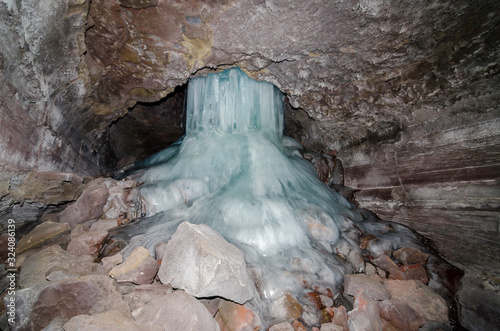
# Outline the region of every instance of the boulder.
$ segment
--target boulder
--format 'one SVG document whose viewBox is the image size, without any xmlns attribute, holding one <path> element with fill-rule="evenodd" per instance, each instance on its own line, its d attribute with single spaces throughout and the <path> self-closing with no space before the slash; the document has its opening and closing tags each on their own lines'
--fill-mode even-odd
<svg viewBox="0 0 500 331">
<path fill-rule="evenodd" d="M 86 222 L 90 220 L 97 220 L 103 213 L 103 208 L 107 202 L 109 192 L 107 187 L 103 184 L 97 185 L 91 185 L 92 181 L 87 188 L 82 193 L 78 199 L 59 214 L 58 219 L 60 223 L 68 223 L 72 229 L 78 224 Z"/>
<path fill-rule="evenodd" d="M 421 252 L 421 251 L 415 248 L 411 247 L 403 247 L 393 252 L 394 257 L 402 263 L 405 264 L 418 264 L 425 265 L 429 257 L 429 254 Z"/>
<path fill-rule="evenodd" d="M 349 274 L 344 276 L 344 293 L 353 296 L 357 294 L 359 290 L 363 289 L 363 295 L 373 300 L 385 300 L 390 299 L 390 294 L 384 286 L 379 280 L 374 277 L 363 274 Z"/>
<path fill-rule="evenodd" d="M 16 246 L 16 253 L 20 254 L 28 250 L 36 248 L 46 244 L 54 243 L 62 238 L 66 235 L 70 233 L 70 226 L 66 223 L 60 223 L 48 221 L 38 225 L 31 231 L 20 239 Z"/>
<path fill-rule="evenodd" d="M 58 324 L 68 321 L 75 316 L 83 314 L 96 314 L 110 310 L 117 310 L 125 316 L 130 316 L 128 305 L 116 291 L 112 281 L 109 277 L 102 275 L 90 275 L 80 277 L 43 283 L 27 288 L 16 291 L 16 329 L 23 330 L 40 330 L 48 326 L 52 321 L 57 319 Z"/>
<path fill-rule="evenodd" d="M 123 297 L 125 301 L 129 302 L 130 309 L 133 311 L 143 306 L 148 303 L 157 298 L 163 297 L 173 292 L 172 286 L 168 285 L 154 283 L 152 284 L 145 284 L 137 286 L 133 286 L 132 290 L 129 292 L 124 294 Z M 216 314 L 215 313 L 210 315 Z"/>
<path fill-rule="evenodd" d="M 75 255 L 97 255 L 101 247 L 101 242 L 105 239 L 108 234 L 108 231 L 81 231 L 79 232 L 73 232 L 71 236 L 71 240 L 67 248 L 67 251 Z"/>
<path fill-rule="evenodd" d="M 425 284 L 430 280 L 425 269 L 422 265 L 418 264 L 414 265 L 403 265 L 396 269 L 392 267 L 389 271 L 389 279 L 404 280 L 416 280 L 420 281 Z"/>
<path fill-rule="evenodd" d="M 176 291 L 172 293 L 155 299 L 133 312 L 136 322 L 145 329 L 149 329 L 150 326 L 158 325 L 162 325 L 165 331 L 173 330 L 194 331 L 220 331 L 219 325 L 208 311 L 203 304 L 190 295 L 183 291 Z"/>
<path fill-rule="evenodd" d="M 380 302 L 378 304 L 380 316 L 397 327 L 406 330 L 418 330 L 418 328 L 428 322 L 434 322 L 443 323 L 448 321 L 448 308 L 445 300 L 436 293 L 429 287 L 418 281 L 412 280 L 387 280 L 385 285 L 387 289 L 391 294 L 391 299 Z"/>
<path fill-rule="evenodd" d="M 339 330 L 342 330 L 347 331 L 348 329 L 347 320 L 348 322 L 348 316 L 346 310 L 344 306 L 339 306 L 341 307 L 335 307 L 331 308 L 333 312 L 333 317 L 331 321 L 331 323 L 340 328 Z"/>
<path fill-rule="evenodd" d="M 368 296 L 365 296 L 363 290 L 359 290 L 359 292 L 357 293 L 354 305 L 354 309 L 348 313 L 348 326 L 350 331 L 383 331 L 383 323 L 381 318 L 380 318 L 377 306 Z"/>
<path fill-rule="evenodd" d="M 98 330 L 115 331 L 141 331 L 145 328 L 125 316 L 117 310 L 112 310 L 106 312 L 94 315 L 79 315 L 74 317 L 64 325 L 64 331 L 94 331 Z M 162 331 L 163 327 L 157 325 L 148 327 L 148 330 L 155 331 Z"/>
<path fill-rule="evenodd" d="M 123 263 L 116 266 L 109 273 L 109 275 L 120 283 L 123 282 L 131 282 L 135 284 L 151 284 L 159 268 L 157 261 L 151 256 L 149 250 L 141 246 L 139 246 L 127 257 Z"/>
<path fill-rule="evenodd" d="M 216 317 L 222 330 L 235 331 L 249 331 L 258 330 L 261 328 L 261 324 L 259 316 L 257 315 L 250 309 L 244 305 L 236 304 L 236 303 L 224 300 L 220 304 L 218 313 Z"/>
<path fill-rule="evenodd" d="M 59 245 L 52 245 L 26 258 L 23 264 L 19 278 L 19 286 L 22 288 L 30 287 L 39 284 L 47 283 L 47 276 L 58 271 L 64 274 L 66 278 L 92 274 L 99 265 L 93 262 L 94 258 L 87 255 L 77 256 L 65 251 Z"/>
<path fill-rule="evenodd" d="M 243 254 L 237 247 L 227 242 L 220 234 L 203 224 L 195 225 L 184 221 L 179 227 L 168 243 L 162 261 L 158 276 L 162 283 L 171 285 L 175 288 L 179 288 L 196 297 L 208 297 L 219 296 L 238 303 L 243 303 L 253 298 L 254 294 L 254 285 L 246 270 L 246 265 Z"/>
<path fill-rule="evenodd" d="M 336 325 L 333 323 L 325 323 L 321 325 L 320 331 L 343 331 L 344 329 L 342 326 Z"/>
<path fill-rule="evenodd" d="M 386 255 L 382 255 L 375 259 L 372 259 L 371 262 L 377 267 L 386 272 L 393 268 L 398 268 L 397 264 L 388 256 Z"/>
</svg>

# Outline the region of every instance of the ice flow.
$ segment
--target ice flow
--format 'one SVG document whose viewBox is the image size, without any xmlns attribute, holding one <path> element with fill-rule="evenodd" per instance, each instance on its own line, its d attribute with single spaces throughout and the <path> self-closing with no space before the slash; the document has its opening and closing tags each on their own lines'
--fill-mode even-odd
<svg viewBox="0 0 500 331">
<path fill-rule="evenodd" d="M 342 284 L 343 274 L 353 271 L 353 267 L 333 254 L 333 248 L 341 241 L 359 250 L 347 234 L 355 227 L 354 221 L 360 217 L 350 203 L 319 180 L 311 164 L 302 158 L 298 150 L 302 146 L 293 139 L 283 136 L 284 95 L 271 83 L 253 80 L 237 67 L 228 70 L 191 79 L 188 86 L 186 109 L 186 135 L 175 144 L 141 163 L 142 170 L 139 180 L 145 183 L 140 190 L 141 206 L 145 219 L 136 225 L 144 230 L 132 239 L 124 253 L 141 244 L 154 252 L 154 246 L 160 242 L 166 242 L 181 222 L 204 223 L 221 234 L 226 240 L 234 244 L 244 252 L 247 263 L 259 281 L 259 295 L 262 300 L 276 299 L 286 293 L 301 291 L 305 283 L 336 289 Z"/>
</svg>

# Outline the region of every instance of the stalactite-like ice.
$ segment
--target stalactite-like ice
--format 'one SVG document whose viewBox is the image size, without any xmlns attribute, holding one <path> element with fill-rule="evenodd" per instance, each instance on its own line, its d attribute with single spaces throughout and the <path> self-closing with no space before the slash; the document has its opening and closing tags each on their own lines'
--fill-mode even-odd
<svg viewBox="0 0 500 331">
<path fill-rule="evenodd" d="M 124 251 L 124 255 L 140 244 L 154 252 L 154 246 L 160 242 L 166 242 L 181 222 L 204 223 L 220 233 L 223 237 L 243 250 L 247 263 L 259 279 L 260 308 L 267 312 L 271 302 L 286 293 L 302 292 L 304 283 L 336 289 L 342 285 L 343 274 L 355 271 L 356 266 L 350 265 L 333 253 L 333 247 L 341 243 L 349 245 L 351 250 L 360 250 L 351 237 L 357 235 L 355 221 L 361 217 L 351 204 L 320 181 L 310 163 L 302 158 L 296 149 L 301 145 L 283 135 L 283 95 L 273 84 L 253 80 L 237 67 L 229 70 L 191 79 L 188 87 L 186 135 L 177 143 L 140 164 L 142 168 L 139 180 L 145 183 L 140 190 L 141 209 L 146 218 L 135 226 L 141 234 L 134 236 Z"/>
</svg>

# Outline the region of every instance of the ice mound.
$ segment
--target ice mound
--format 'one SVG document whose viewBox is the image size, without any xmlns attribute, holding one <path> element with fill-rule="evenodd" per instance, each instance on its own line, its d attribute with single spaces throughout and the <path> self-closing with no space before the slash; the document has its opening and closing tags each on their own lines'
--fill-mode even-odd
<svg viewBox="0 0 500 331">
<path fill-rule="evenodd" d="M 259 292 L 254 304 L 266 315 L 271 302 L 286 294 L 302 292 L 306 284 L 337 290 L 342 284 L 344 274 L 353 272 L 355 268 L 333 253 L 337 244 L 348 245 L 351 251 L 360 250 L 351 237 L 357 235 L 355 221 L 362 219 L 358 211 L 346 200 L 321 182 L 310 163 L 297 152 L 300 144 L 283 135 L 283 95 L 273 84 L 253 80 L 238 68 L 195 78 L 189 82 L 186 109 L 186 134 L 179 142 L 137 165 L 141 169 L 135 179 L 144 183 L 140 190 L 140 204 L 143 220 L 134 225 L 134 235 L 123 252 L 125 256 L 140 244 L 154 253 L 155 244 L 167 242 L 179 224 L 185 221 L 196 224 L 204 223 L 221 234 L 224 238 L 242 250 Z"/>
</svg>

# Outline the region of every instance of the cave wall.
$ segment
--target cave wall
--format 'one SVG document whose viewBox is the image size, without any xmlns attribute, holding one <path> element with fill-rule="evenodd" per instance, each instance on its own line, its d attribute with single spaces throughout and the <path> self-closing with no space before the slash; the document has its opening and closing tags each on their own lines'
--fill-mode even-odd
<svg viewBox="0 0 500 331">
<path fill-rule="evenodd" d="M 118 134 L 120 123 L 137 103 L 153 103 L 163 99 L 194 75 L 231 66 L 239 66 L 254 78 L 272 82 L 285 92 L 291 105 L 294 127 L 289 131 L 308 148 L 328 152 L 336 151 L 345 168 L 345 184 L 356 190 L 355 202 L 387 219 L 405 223 L 432 237 L 437 243 L 448 242 L 448 231 L 475 238 L 480 245 L 498 241 L 499 93 L 499 5 L 497 1 L 416 1 L 412 2 L 355 0 L 335 1 L 282 1 L 66 0 L 24 1 L 0 0 L 0 106 L 0 164 L 2 168 L 2 196 L 8 196 L 13 173 L 32 169 L 74 172 L 81 176 L 110 173 L 124 155 L 117 155 L 116 146 L 126 145 L 127 126 Z M 450 245 L 440 245 L 451 257 L 474 263 L 474 257 L 454 255 Z"/>
</svg>

